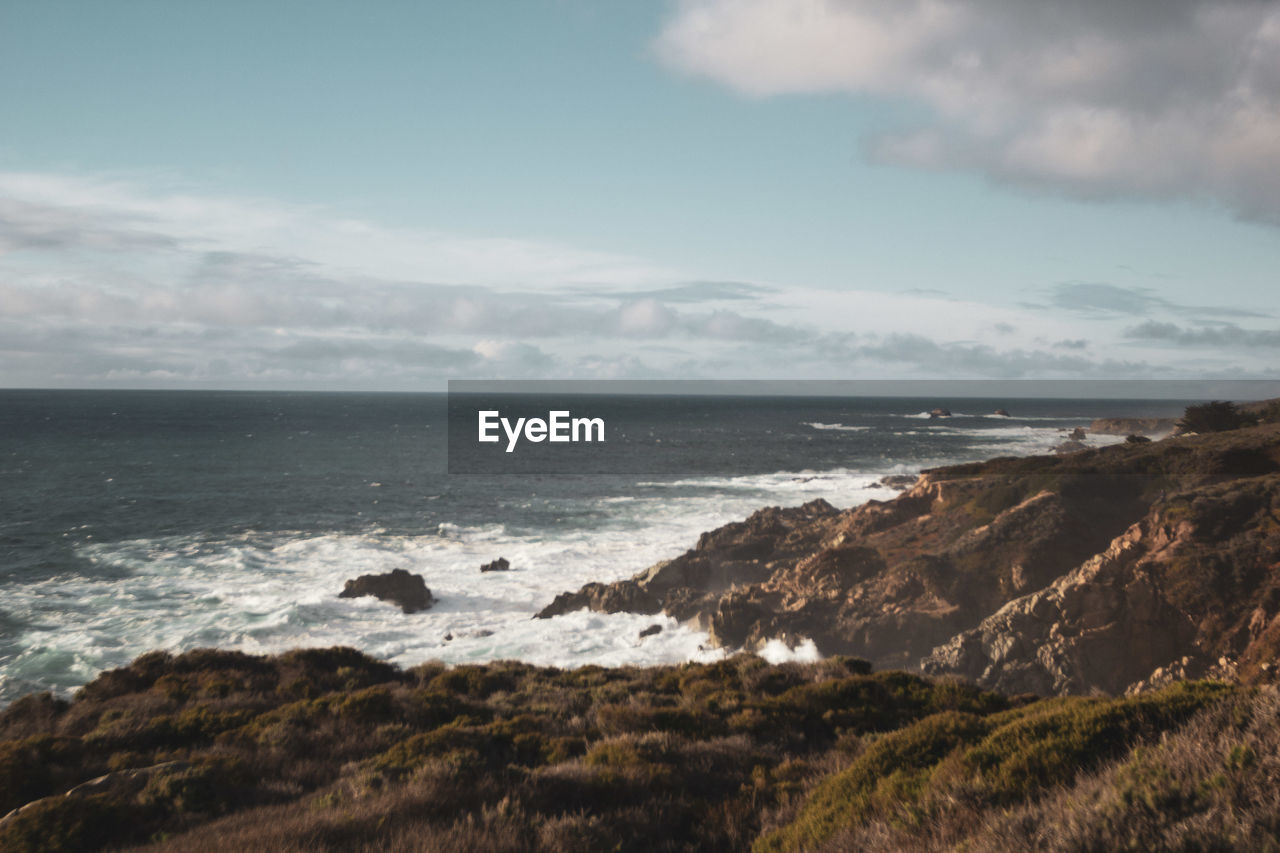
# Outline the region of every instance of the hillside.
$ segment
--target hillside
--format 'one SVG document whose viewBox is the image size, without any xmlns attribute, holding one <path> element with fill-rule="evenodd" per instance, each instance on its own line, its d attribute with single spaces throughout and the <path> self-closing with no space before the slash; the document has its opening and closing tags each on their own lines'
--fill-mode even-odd
<svg viewBox="0 0 1280 853">
<path fill-rule="evenodd" d="M 1137 697 L 1044 699 L 1014 697 L 902 673 L 871 673 L 865 662 L 847 658 L 774 666 L 747 654 L 713 664 L 563 671 L 510 663 L 448 668 L 432 663 L 405 671 L 338 647 L 267 657 L 203 650 L 175 657 L 155 652 L 93 680 L 69 703 L 44 695 L 27 697 L 0 714 L 0 810 L 0 849 L 7 851 L 529 851 L 902 850 L 965 847 L 974 851 L 1101 849 L 1259 849 L 1276 841 L 1280 815 L 1272 782 L 1280 768 L 1280 704 L 1274 691 L 1196 681 Z"/>
</svg>

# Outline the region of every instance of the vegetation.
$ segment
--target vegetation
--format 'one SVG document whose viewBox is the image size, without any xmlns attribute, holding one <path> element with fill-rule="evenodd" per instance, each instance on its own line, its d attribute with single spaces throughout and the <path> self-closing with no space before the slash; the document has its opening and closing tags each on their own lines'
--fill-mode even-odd
<svg viewBox="0 0 1280 853">
<path fill-rule="evenodd" d="M 1210 403 L 1188 406 L 1178 424 L 1181 431 L 1185 433 L 1204 433 L 1228 431 L 1254 425 L 1259 420 L 1257 415 L 1240 409 L 1233 403 L 1228 401 L 1211 401 Z"/>
<path fill-rule="evenodd" d="M 850 658 L 774 666 L 747 654 L 708 664 L 639 668 L 557 670 L 510 662 L 448 668 L 431 663 L 403 671 L 349 649 L 333 648 L 266 657 L 202 650 L 176 656 L 155 652 L 97 678 L 68 703 L 45 694 L 23 698 L 0 715 L 0 810 L 22 809 L 0 821 L 0 849 L 18 851 L 119 849 L 336 851 L 343 850 L 787 850 L 867 846 L 872 836 L 899 850 L 945 837 L 1009 838 L 1031 826 L 1073 786 L 1125 785 L 1107 808 L 1156 808 L 1172 797 L 1182 817 L 1226 807 L 1274 767 L 1277 741 L 1258 728 L 1272 694 L 1211 683 L 1186 684 L 1157 694 L 1125 699 L 1005 697 L 951 681 L 934 681 L 898 672 L 871 673 L 865 662 Z M 1228 754 L 1208 767 L 1181 758 L 1165 772 L 1169 744 L 1206 742 L 1182 736 L 1188 725 L 1204 727 L 1212 715 Z M 1277 826 L 1273 800 L 1253 791 L 1259 826 Z M 1237 830 L 1220 819 L 1205 839 Z"/>
</svg>

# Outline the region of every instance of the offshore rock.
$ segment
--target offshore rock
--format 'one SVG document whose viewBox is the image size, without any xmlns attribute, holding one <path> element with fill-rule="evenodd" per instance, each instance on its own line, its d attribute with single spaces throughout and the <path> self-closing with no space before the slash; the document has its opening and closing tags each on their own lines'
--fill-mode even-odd
<svg viewBox="0 0 1280 853">
<path fill-rule="evenodd" d="M 480 573 L 506 571 L 510 571 L 510 562 L 504 558 L 501 557 L 489 563 L 484 564 L 480 566 Z"/>
<path fill-rule="evenodd" d="M 412 574 L 403 569 L 395 569 L 391 572 L 377 575 L 362 575 L 354 579 L 346 581 L 343 591 L 338 596 L 342 598 L 351 598 L 371 595 L 379 599 L 399 605 L 404 613 L 413 613 L 427 609 L 433 605 L 436 601 L 421 575 Z"/>
</svg>

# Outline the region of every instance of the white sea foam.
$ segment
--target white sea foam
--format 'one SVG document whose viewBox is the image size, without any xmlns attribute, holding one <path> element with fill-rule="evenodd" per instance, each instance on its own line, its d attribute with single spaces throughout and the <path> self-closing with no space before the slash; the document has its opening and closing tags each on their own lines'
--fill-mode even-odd
<svg viewBox="0 0 1280 853">
<path fill-rule="evenodd" d="M 916 413 L 901 414 L 893 413 L 884 416 L 890 417 L 914 419 L 934 419 L 942 421 L 955 420 L 968 418 L 975 419 L 979 418 L 1021 422 L 1049 422 L 1057 424 L 1065 424 L 1077 421 L 1087 423 L 1087 419 L 1056 416 L 1037 416 L 1003 415 L 992 413 L 975 414 L 955 411 L 946 416 L 935 416 L 929 410 Z"/>
<path fill-rule="evenodd" d="M 872 428 L 869 426 L 848 425 L 837 423 L 806 422 L 803 424 L 817 430 L 826 430 L 856 432 L 866 431 Z"/>
<path fill-rule="evenodd" d="M 514 658 L 555 666 L 645 664 L 715 658 L 723 653 L 709 648 L 707 635 L 664 616 L 580 612 L 540 621 L 531 617 L 558 594 L 589 582 L 622 579 L 687 549 L 702 532 L 743 517 L 765 504 L 794 505 L 821 496 L 842 508 L 895 493 L 873 484 L 884 473 L 838 469 L 688 480 L 652 494 L 592 502 L 605 517 L 590 527 L 521 533 L 499 524 L 469 526 L 445 522 L 421 536 L 394 535 L 377 529 L 358 534 L 287 532 L 242 534 L 234 537 L 176 536 L 81 544 L 79 554 L 105 570 L 104 577 L 62 576 L 10 589 L 5 608 L 23 626 L 15 644 L 20 650 L 0 674 L 0 697 L 39 687 L 67 692 L 104 669 L 124 665 L 146 650 L 215 647 L 263 653 L 305 646 L 349 645 L 404 666 L 435 658 L 452 663 Z M 403 568 L 423 576 L 439 602 L 428 611 L 410 615 L 374 598 L 338 599 L 347 578 Z M 479 573 L 479 566 L 501 555 L 511 561 L 512 571 Z M 771 649 L 770 655 L 802 660 L 817 653 L 802 645 L 797 650 Z M 641 639 L 639 631 L 656 623 L 663 631 Z"/>
</svg>

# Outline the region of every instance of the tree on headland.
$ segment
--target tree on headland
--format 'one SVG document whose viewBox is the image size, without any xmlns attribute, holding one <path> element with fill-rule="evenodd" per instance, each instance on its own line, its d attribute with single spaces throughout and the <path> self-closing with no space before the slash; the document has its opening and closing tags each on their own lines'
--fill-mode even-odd
<svg viewBox="0 0 1280 853">
<path fill-rule="evenodd" d="M 1226 431 L 1253 425 L 1257 422 L 1257 416 L 1242 411 L 1231 401 L 1212 401 L 1204 404 L 1188 406 L 1178 424 L 1180 432 L 1206 433 Z"/>
</svg>

